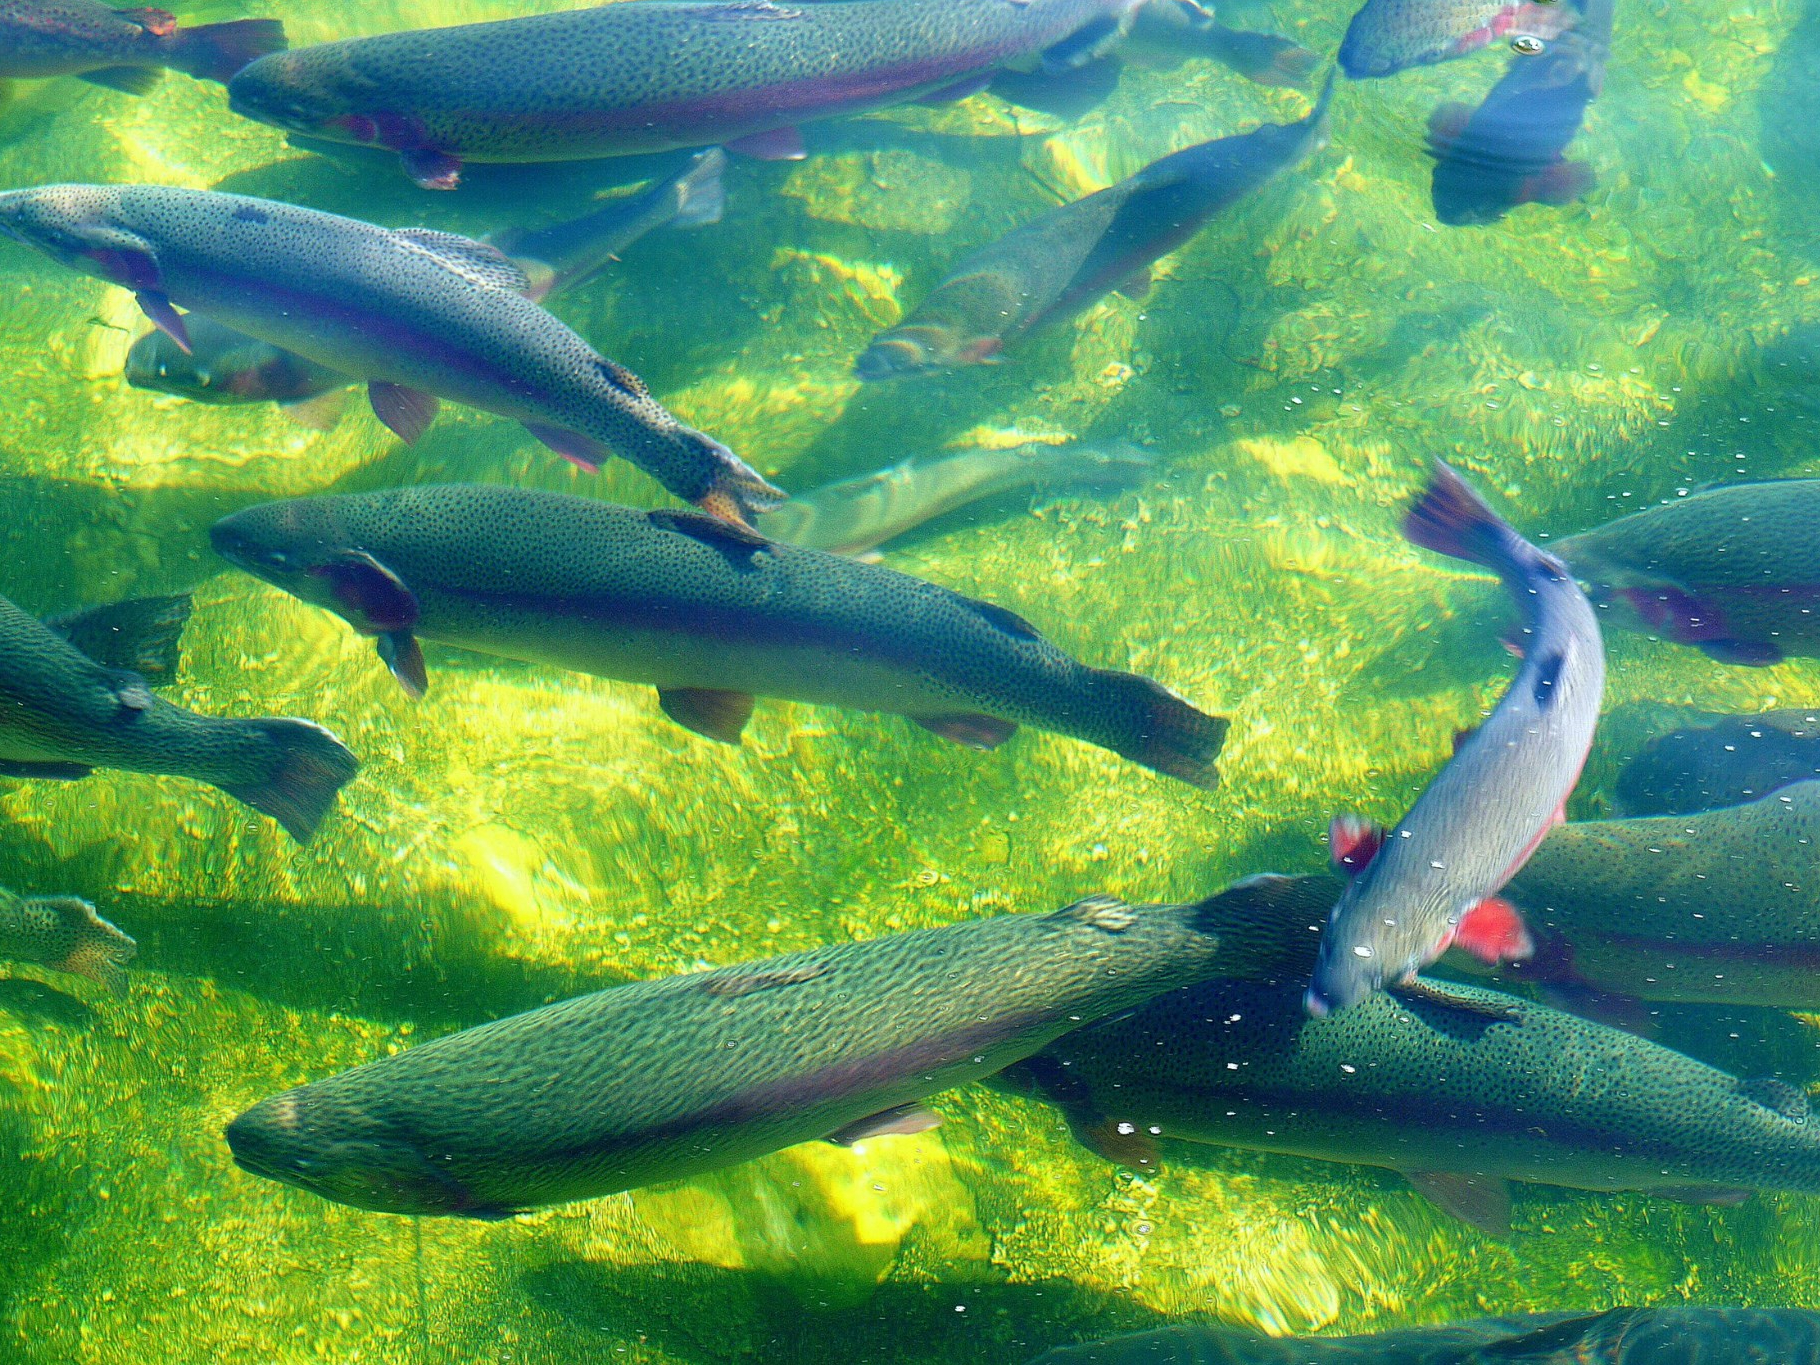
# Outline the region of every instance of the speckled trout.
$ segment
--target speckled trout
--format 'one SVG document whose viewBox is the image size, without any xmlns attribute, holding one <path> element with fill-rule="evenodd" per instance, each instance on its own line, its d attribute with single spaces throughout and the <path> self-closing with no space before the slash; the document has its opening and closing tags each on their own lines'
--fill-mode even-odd
<svg viewBox="0 0 1820 1365">
<path fill-rule="evenodd" d="M 1652 736 L 1622 769 L 1615 784 L 1613 809 L 1620 816 L 1687 815 L 1757 800 L 1793 783 L 1820 779 L 1820 707 L 1732 716 L 1708 713 L 1690 717 L 1674 730 Z"/>
<path fill-rule="evenodd" d="M 1134 907 L 1100 896 L 1049 914 L 1007 915 L 610 989 L 459 1033 L 265 1100 L 233 1121 L 226 1135 L 242 1168 L 359 1207 L 386 1212 L 492 1217 L 705 1173 L 807 1141 L 926 1129 L 936 1122 L 917 1102 L 1023 1058 L 1066 1031 L 1207 975 L 1218 958 L 1218 941 L 1202 931 L 1196 905 Z"/>
<path fill-rule="evenodd" d="M 135 940 L 98 915 L 92 903 L 73 897 L 22 897 L 0 887 L 0 959 L 41 964 L 49 969 L 88 978 L 123 997 L 126 993 L 126 969 L 136 952 Z"/>
<path fill-rule="evenodd" d="M 1579 7 L 1570 0 L 1547 0 L 1543 3 L 1514 0 L 1368 0 L 1351 21 L 1339 52 L 1339 67 L 1352 79 L 1389 76 L 1413 66 L 1441 62 L 1482 50 L 1498 40 L 1529 36 L 1547 41 L 1575 26 L 1580 17 Z"/>
<path fill-rule="evenodd" d="M 230 84 L 233 110 L 298 134 L 395 150 L 414 181 L 427 188 L 454 189 L 463 162 L 538 162 L 583 159 L 722 143 L 766 158 L 802 156 L 798 123 L 925 98 L 957 97 L 983 88 L 992 70 L 1048 50 L 1056 62 L 1071 63 L 1118 38 L 1139 0 L 846 0 L 845 4 L 759 0 L 632 0 L 596 8 L 332 42 L 255 62 Z"/>
<path fill-rule="evenodd" d="M 1165 774 L 1211 789 L 1226 725 L 1142 676 L 1090 668 L 1068 657 L 1015 614 L 887 568 L 767 540 L 744 528 L 686 511 L 644 512 L 575 497 L 498 486 L 458 485 L 278 502 L 242 510 L 212 528 L 215 550 L 231 562 L 379 638 L 380 651 L 407 690 L 420 694 L 428 684 L 418 639 L 654 686 L 669 718 L 708 738 L 737 744 L 758 695 L 902 715 L 946 738 L 977 748 L 994 748 L 1024 723 L 1091 742 Z"/>
<path fill-rule="evenodd" d="M 1342 819 L 1334 824 L 1334 851 L 1354 876 L 1331 916 L 1306 998 L 1311 1013 L 1347 1008 L 1388 984 L 1407 979 L 1447 948 L 1467 912 L 1496 896 L 1562 815 L 1587 756 L 1597 723 L 1604 684 L 1604 649 L 1591 606 L 1559 560 L 1535 548 L 1499 517 L 1446 464 L 1437 461 L 1430 486 L 1406 517 L 1405 535 L 1419 546 L 1497 571 L 1523 614 L 1521 669 L 1489 719 L 1457 742 L 1454 756 L 1389 835 Z"/>
<path fill-rule="evenodd" d="M 722 516 L 742 518 L 779 503 L 784 496 L 723 446 L 676 420 L 628 370 L 595 352 L 581 337 L 527 297 L 532 281 L 494 246 L 425 229 L 389 229 L 347 218 L 245 196 L 153 186 L 55 185 L 0 194 L 0 231 L 79 271 L 134 291 L 145 315 L 183 349 L 192 346 L 178 308 L 189 309 L 366 383 L 376 415 L 407 443 L 423 434 L 444 397 L 519 421 L 545 445 L 590 470 L 618 452 L 650 473 L 675 495 Z"/>
<path fill-rule="evenodd" d="M 936 518 L 983 500 L 1021 489 L 1052 492 L 1077 489 L 1106 495 L 1138 487 L 1152 471 L 1152 458 L 1136 446 L 1118 443 L 1032 444 L 1003 449 L 979 448 L 927 459 L 910 459 L 874 473 L 812 489 L 759 518 L 755 526 L 769 538 L 840 554 L 862 555 Z"/>
<path fill-rule="evenodd" d="M 1695 647 L 1721 663 L 1762 666 L 1777 663 L 1787 656 L 1820 657 L 1820 480 L 1790 480 L 1716 487 L 1555 542 L 1554 548 L 1582 581 L 1611 624 Z"/>
<path fill-rule="evenodd" d="M 1771 1078 L 1745 1081 L 1625 1031 L 1490 990 L 1418 979 L 1327 1019 L 1308 1019 L 1299 1002 L 1323 909 L 1340 890 L 1330 878 L 1254 878 L 1205 903 L 1204 916 L 1223 942 L 1221 976 L 1153 1000 L 1130 1015 L 1061 1038 L 1009 1076 L 1061 1106 L 1079 1138 L 1104 1156 L 1131 1165 L 1155 1165 L 1158 1137 L 1392 1168 L 1447 1210 L 1491 1232 L 1508 1229 L 1508 1180 L 1595 1190 L 1641 1190 L 1689 1200 L 1731 1202 L 1757 1189 L 1820 1192 L 1820 1123 L 1809 1122 L 1803 1093 Z M 1273 943 L 1281 956 L 1260 969 Z M 1228 975 L 1228 958 L 1245 969 Z"/>
<path fill-rule="evenodd" d="M 343 412 L 343 389 L 357 381 L 348 375 L 195 314 L 184 319 L 189 349 L 155 328 L 137 340 L 128 352 L 124 374 L 129 385 L 217 405 L 238 405 L 274 402 L 303 424 L 331 427 Z M 585 281 L 645 234 L 666 226 L 691 227 L 718 221 L 725 201 L 720 176 L 726 157 L 716 148 L 696 156 L 689 167 L 639 196 L 616 200 L 581 218 L 539 229 L 510 229 L 485 239 L 511 257 L 530 283 L 529 296 L 538 302 Z"/>
<path fill-rule="evenodd" d="M 1266 124 L 1247 133 L 1204 143 L 1167 156 L 1122 182 L 1045 214 L 968 257 L 898 325 L 878 336 L 855 364 L 855 375 L 865 382 L 993 361 L 1008 344 L 1031 332 L 1067 321 L 1113 290 L 1138 293 L 1149 286 L 1151 264 L 1192 239 L 1210 219 L 1324 146 L 1333 84 L 1331 75 L 1309 116 L 1291 125 Z"/>
<path fill-rule="evenodd" d="M 285 32 L 281 21 L 255 19 L 181 28 L 173 15 L 158 8 L 114 9 L 95 0 L 0 0 L 0 79 L 75 76 L 92 83 L 136 95 L 148 94 L 167 69 L 180 70 L 195 77 L 224 83 L 249 62 L 286 48 Z"/>
<path fill-rule="evenodd" d="M 1804 781 L 1745 804 L 1695 814 L 1578 822 L 1553 831 L 1507 889 L 1539 942 L 1531 960 L 1511 969 L 1514 977 L 1581 991 L 1652 1001 L 1678 1001 L 1820 1009 L 1820 782 Z"/>
<path fill-rule="evenodd" d="M 1048 1351 L 1030 1365 L 1748 1365 L 1820 1365 L 1820 1315 L 1808 1310 L 1670 1306 L 1646 1308 L 1619 1307 L 1601 1312 L 1525 1314 L 1338 1338 L 1273 1338 L 1224 1327 L 1181 1325 Z"/>
<path fill-rule="evenodd" d="M 95 633 L 80 622 L 59 631 L 0 598 L 0 778 L 81 780 L 97 767 L 184 777 L 211 784 L 276 820 L 300 842 L 307 842 L 359 765 L 353 755 L 325 729 L 303 720 L 213 718 L 182 709 L 155 696 L 141 674 L 105 665 L 81 652 L 71 640 Z M 119 638 L 113 647 L 131 654 L 135 642 Z M 126 618 L 116 612 L 114 633 Z"/>
</svg>

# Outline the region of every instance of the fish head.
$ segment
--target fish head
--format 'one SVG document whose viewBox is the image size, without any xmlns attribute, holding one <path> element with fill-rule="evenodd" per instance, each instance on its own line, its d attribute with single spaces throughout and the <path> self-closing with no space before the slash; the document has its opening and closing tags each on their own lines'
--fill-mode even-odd
<svg viewBox="0 0 1820 1365">
<path fill-rule="evenodd" d="M 216 397 L 216 375 L 212 360 L 198 346 L 193 354 L 186 354 L 168 334 L 154 330 L 138 338 L 128 352 L 124 372 L 127 383 L 132 387 L 206 401 Z"/>
<path fill-rule="evenodd" d="M 345 1104 L 337 1104 L 308 1086 L 266 1099 L 233 1120 L 224 1133 L 237 1166 L 251 1174 L 301 1188 L 338 1203 L 377 1212 L 426 1215 L 465 1214 L 477 1209 L 477 1200 L 432 1157 Z"/>
<path fill-rule="evenodd" d="M 374 121 L 356 112 L 345 91 L 336 44 L 313 48 L 273 53 L 248 64 L 227 83 L 230 109 L 241 116 L 291 132 L 342 142 L 369 143 L 378 140 Z"/>
<path fill-rule="evenodd" d="M 0 193 L 0 235 L 36 249 L 71 269 L 134 290 L 156 287 L 157 254 L 150 244 L 120 221 L 120 192 L 116 187 L 74 184 L 42 186 Z"/>
<path fill-rule="evenodd" d="M 997 346 L 970 341 L 948 327 L 931 325 L 906 325 L 886 333 L 873 342 L 855 364 L 854 375 L 863 382 L 876 382 L 986 361 L 995 354 Z"/>
<path fill-rule="evenodd" d="M 129 350 L 123 375 L 130 386 L 210 403 L 260 402 L 287 396 L 273 391 L 264 369 L 284 353 L 198 314 L 189 314 L 185 319 L 191 350 L 186 354 L 168 334 L 154 330 L 138 338 Z"/>
<path fill-rule="evenodd" d="M 221 558 L 306 602 L 335 612 L 364 634 L 381 635 L 408 629 L 417 622 L 418 603 L 400 577 L 355 541 L 337 499 L 294 499 L 258 505 L 230 515 L 211 528 L 211 543 Z"/>
</svg>

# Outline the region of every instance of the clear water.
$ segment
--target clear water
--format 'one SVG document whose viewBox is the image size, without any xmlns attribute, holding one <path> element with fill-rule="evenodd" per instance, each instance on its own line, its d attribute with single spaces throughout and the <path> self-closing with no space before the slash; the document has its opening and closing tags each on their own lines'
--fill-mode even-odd
<svg viewBox="0 0 1820 1365">
<path fill-rule="evenodd" d="M 1147 299 L 1112 296 L 998 364 L 915 385 L 858 386 L 852 360 L 969 249 L 1184 145 L 1306 113 L 1306 92 L 1260 87 L 1207 60 L 1129 65 L 1114 96 L 1073 123 L 981 98 L 832 125 L 802 163 L 733 162 L 722 224 L 650 236 L 554 308 L 682 415 L 794 491 L 945 449 L 1072 438 L 1138 442 L 1159 468 L 1137 492 L 1001 499 L 887 549 L 887 564 L 1017 610 L 1082 659 L 1147 673 L 1233 722 L 1218 793 L 1199 793 L 1077 742 L 1027 731 L 990 756 L 947 745 L 900 720 L 763 701 L 741 750 L 698 742 L 659 717 L 649 690 L 488 659 L 433 654 L 434 692 L 412 705 L 344 624 L 222 566 L 205 537 L 218 515 L 265 498 L 452 480 L 505 481 L 651 506 L 659 495 L 636 469 L 577 476 L 508 423 L 455 406 L 411 449 L 358 408 L 321 433 L 266 407 L 214 408 L 130 389 L 119 376 L 139 319 L 130 297 L 16 247 L 0 248 L 0 591 L 35 612 L 186 589 L 197 598 L 175 701 L 214 714 L 308 716 L 335 729 L 366 765 L 309 849 L 208 788 L 128 774 L 0 787 L 0 885 L 89 897 L 141 943 L 126 1001 L 24 964 L 0 983 L 0 1354 L 25 1362 L 1017 1362 L 1054 1343 L 1192 1317 L 1285 1332 L 1366 1331 L 1499 1312 L 1663 1302 L 1820 1303 L 1820 1204 L 1780 1194 L 1721 1209 L 1531 1185 L 1518 1191 L 1512 1239 L 1489 1241 L 1377 1169 L 1204 1147 L 1137 1176 L 1082 1151 L 1052 1109 L 975 1086 L 940 1097 L 941 1130 L 847 1150 L 816 1144 L 694 1180 L 484 1224 L 369 1215 L 237 1171 L 221 1129 L 255 1099 L 451 1030 L 615 983 L 1109 892 L 1136 900 L 1191 899 L 1253 872 L 1318 870 L 1334 810 L 1395 820 L 1510 676 L 1490 636 L 1498 589 L 1406 544 L 1397 519 L 1434 455 L 1453 460 L 1533 535 L 1570 533 L 1702 484 L 1812 473 L 1811 374 L 1763 358 L 1816 315 L 1815 15 L 1796 3 L 1624 0 L 1606 86 L 1573 150 L 1600 178 L 1585 201 L 1458 230 L 1433 222 L 1421 132 L 1436 102 L 1480 98 L 1501 53 L 1339 89 L 1330 148 L 1227 213 L 1164 264 Z M 581 213 L 605 187 L 581 169 L 474 178 L 457 195 L 424 194 L 393 172 L 294 152 L 276 131 L 230 117 L 218 88 L 174 77 L 140 100 L 65 80 L 16 84 L 0 112 L 0 184 L 127 180 L 247 192 L 390 223 L 474 233 Z M 1747 712 L 1814 701 L 1816 665 L 1726 669 L 1666 644 L 1614 634 L 1608 707 L 1639 701 Z M 1673 1019 L 1665 1040 L 1739 1073 L 1820 1080 L 1811 1018 L 1738 1010 Z M 562 8 L 535 0 L 284 0 L 293 43 Z M 1351 7 L 1283 0 L 1232 16 L 1331 54 Z M 1603 814 L 1610 771 L 1596 758 L 1571 814 Z"/>
</svg>

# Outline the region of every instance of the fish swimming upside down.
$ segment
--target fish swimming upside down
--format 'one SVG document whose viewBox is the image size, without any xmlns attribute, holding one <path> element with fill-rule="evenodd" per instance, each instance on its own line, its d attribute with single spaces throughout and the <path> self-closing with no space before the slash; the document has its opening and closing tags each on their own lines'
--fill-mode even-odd
<svg viewBox="0 0 1820 1365">
<path fill-rule="evenodd" d="M 148 94 L 168 68 L 202 79 L 225 83 L 249 62 L 287 47 L 282 21 L 252 19 L 183 28 L 172 14 L 156 8 L 114 9 L 95 0 L 0 0 L 0 79 L 75 76 L 90 83 L 136 95 Z"/>
<path fill-rule="evenodd" d="M 235 1119 L 225 1135 L 241 1168 L 363 1209 L 487 1218 L 705 1173 L 804 1142 L 926 1130 L 938 1121 L 919 1101 L 1007 1066 L 1073 1027 L 1207 975 L 1218 958 L 1218 941 L 1201 930 L 1198 905 L 1135 906 L 1099 896 L 1049 914 L 1005 915 L 609 989 L 455 1034 L 265 1100 Z"/>
<path fill-rule="evenodd" d="M 235 513 L 212 528 L 212 544 L 225 559 L 379 638 L 380 651 L 407 690 L 420 695 L 428 683 L 418 639 L 658 687 L 660 705 L 673 720 L 708 738 L 737 744 L 758 695 L 904 716 L 946 738 L 977 748 L 996 747 L 1022 723 L 1081 739 L 1186 782 L 1211 789 L 1227 721 L 1201 712 L 1146 677 L 1088 667 L 1068 657 L 1015 614 L 887 568 L 767 540 L 745 528 L 680 510 L 645 512 L 580 498 L 498 486 L 458 485 L 268 503 Z"/>
<path fill-rule="evenodd" d="M 746 518 L 785 497 L 719 443 L 677 421 L 630 371 L 594 351 L 581 337 L 526 296 L 532 281 L 497 248 L 454 235 L 421 229 L 389 229 L 345 217 L 237 195 L 144 185 L 55 185 L 0 193 L 0 233 L 37 248 L 68 267 L 134 291 L 145 314 L 183 349 L 191 346 L 181 307 L 366 383 L 376 415 L 407 443 L 422 435 L 445 398 L 519 421 L 543 444 L 588 469 L 617 453 L 646 470 L 677 496 L 728 518 Z"/>
</svg>

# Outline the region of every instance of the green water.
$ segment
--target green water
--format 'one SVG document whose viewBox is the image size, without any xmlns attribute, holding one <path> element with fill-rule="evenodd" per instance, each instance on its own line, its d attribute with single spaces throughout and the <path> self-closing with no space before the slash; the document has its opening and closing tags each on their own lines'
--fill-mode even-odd
<svg viewBox="0 0 1820 1365">
<path fill-rule="evenodd" d="M 1219 792 L 1202 794 L 1075 741 L 1028 731 L 989 756 L 961 750 L 897 720 L 762 700 L 742 749 L 705 743 L 663 720 L 648 689 L 432 651 L 433 693 L 413 705 L 351 630 L 215 560 L 205 530 L 220 515 L 264 498 L 460 479 L 505 482 L 654 505 L 655 485 L 628 465 L 577 476 L 508 422 L 454 406 L 408 450 L 358 407 L 326 434 L 263 407 L 217 409 L 128 389 L 119 372 L 139 317 L 128 294 L 0 246 L 0 591 L 34 612 L 190 589 L 197 600 L 175 702 L 217 715 L 305 715 L 334 729 L 365 767 L 307 850 L 226 797 L 192 783 L 104 772 L 81 784 L 0 784 L 0 886 L 89 897 L 141 944 L 126 1001 L 22 964 L 0 986 L 0 1353 L 28 1362 L 1017 1362 L 1056 1342 L 1198 1315 L 1279 1332 L 1358 1331 L 1495 1312 L 1657 1302 L 1820 1304 L 1820 1202 L 1770 1194 L 1729 1210 L 1527 1187 L 1503 1244 L 1446 1218 L 1387 1172 L 1208 1148 L 1140 1177 L 1083 1152 L 1053 1110 L 974 1087 L 940 1097 L 941 1130 L 852 1149 L 804 1146 L 718 1174 L 483 1225 L 369 1215 L 237 1171 L 220 1132 L 258 1098 L 445 1032 L 604 985 L 1109 892 L 1135 900 L 1194 898 L 1254 871 L 1318 869 L 1335 809 L 1395 820 L 1510 676 L 1494 641 L 1462 626 L 1489 615 L 1498 590 L 1408 546 L 1396 522 L 1431 456 L 1452 460 L 1533 533 L 1567 534 L 1699 484 L 1815 472 L 1808 411 L 1757 364 L 1759 349 L 1820 312 L 1813 147 L 1815 24 L 1795 3 L 1625 0 L 1606 86 L 1573 153 L 1598 168 L 1600 188 L 1571 208 L 1523 207 L 1496 228 L 1437 228 L 1419 130 L 1439 99 L 1478 100 L 1496 55 L 1339 90 L 1330 149 L 1239 205 L 1164 264 L 1146 300 L 1113 296 L 999 364 L 916 385 L 859 387 L 851 362 L 970 249 L 1182 146 L 1307 112 L 1305 92 L 1258 87 L 1207 61 L 1129 66 L 1114 97 L 1073 124 L 984 98 L 844 123 L 834 148 L 796 164 L 733 163 L 721 225 L 649 237 L 554 309 L 672 408 L 792 490 L 948 448 L 1072 437 L 1140 442 L 1160 473 L 1136 493 L 1002 502 L 887 551 L 886 564 L 1019 611 L 1078 658 L 1146 673 L 1233 722 Z M 172 77 L 142 100 L 66 81 L 19 83 L 0 110 L 0 185 L 129 180 L 252 193 L 370 219 L 471 233 L 582 213 L 601 188 L 574 170 L 428 195 L 393 173 L 309 156 L 227 111 L 219 88 Z M 1745 711 L 1813 703 L 1816 664 L 1724 669 L 1667 645 L 1612 635 L 1609 698 Z M 284 0 L 293 43 L 562 8 L 557 2 Z M 1820 1034 L 1804 1021 L 1704 1041 L 1731 1069 L 1820 1081 Z M 1240 18 L 1331 54 L 1351 6 L 1284 0 Z M 1601 811 L 1596 763 L 1573 814 Z"/>
</svg>

